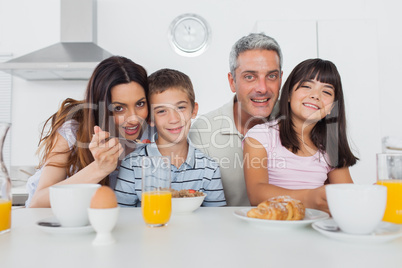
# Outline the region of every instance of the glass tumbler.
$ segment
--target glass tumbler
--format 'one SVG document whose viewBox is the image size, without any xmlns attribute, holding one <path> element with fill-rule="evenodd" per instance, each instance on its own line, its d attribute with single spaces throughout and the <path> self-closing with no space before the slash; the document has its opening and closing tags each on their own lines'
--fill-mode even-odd
<svg viewBox="0 0 402 268">
<path fill-rule="evenodd" d="M 171 193 L 170 189 L 171 183 L 171 163 L 169 157 L 161 156 L 150 156 L 148 157 L 143 157 L 142 162 L 142 191 L 141 202 L 143 218 L 148 227 L 158 227 L 165 226 L 169 221 L 171 214 Z"/>
<path fill-rule="evenodd" d="M 9 123 L 0 122 L 0 234 L 9 231 L 11 227 L 11 211 L 12 203 L 11 184 L 11 180 L 4 162 L 3 153 L 3 147 L 6 136 L 8 131 L 10 127 Z"/>
<path fill-rule="evenodd" d="M 402 224 L 402 154 L 390 153 L 382 153 L 377 155 L 377 184 L 387 186 L 387 201 L 386 208 L 383 220 L 386 221 L 399 224 Z"/>
</svg>

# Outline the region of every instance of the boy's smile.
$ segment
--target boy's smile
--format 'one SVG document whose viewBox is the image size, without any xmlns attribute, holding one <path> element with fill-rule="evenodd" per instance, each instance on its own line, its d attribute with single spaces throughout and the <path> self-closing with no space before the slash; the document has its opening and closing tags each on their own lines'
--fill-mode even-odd
<svg viewBox="0 0 402 268">
<path fill-rule="evenodd" d="M 184 127 L 182 125 L 181 127 L 173 128 L 168 128 L 167 130 L 173 134 L 177 134 L 181 132 Z"/>
</svg>

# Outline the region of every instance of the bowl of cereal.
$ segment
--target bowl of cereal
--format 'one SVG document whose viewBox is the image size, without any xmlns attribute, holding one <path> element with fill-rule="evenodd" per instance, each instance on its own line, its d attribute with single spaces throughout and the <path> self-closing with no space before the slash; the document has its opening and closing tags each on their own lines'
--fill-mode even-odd
<svg viewBox="0 0 402 268">
<path fill-rule="evenodd" d="M 202 192 L 193 190 L 192 189 L 184 190 L 177 191 L 172 189 L 172 213 L 178 214 L 189 213 L 193 212 L 194 211 L 200 207 L 204 200 L 206 196 L 206 194 Z"/>
</svg>

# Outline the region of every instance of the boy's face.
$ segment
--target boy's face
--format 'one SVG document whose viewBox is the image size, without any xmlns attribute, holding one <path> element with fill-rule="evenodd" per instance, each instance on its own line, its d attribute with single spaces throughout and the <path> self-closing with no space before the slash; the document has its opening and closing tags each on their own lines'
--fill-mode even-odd
<svg viewBox="0 0 402 268">
<path fill-rule="evenodd" d="M 198 105 L 196 102 L 193 108 L 185 91 L 174 88 L 170 88 L 162 93 L 151 95 L 149 100 L 151 109 L 151 125 L 156 126 L 158 134 L 158 145 L 171 145 L 183 142 L 187 142 L 187 137 L 191 124 L 191 119 L 194 119 L 198 111 Z"/>
</svg>

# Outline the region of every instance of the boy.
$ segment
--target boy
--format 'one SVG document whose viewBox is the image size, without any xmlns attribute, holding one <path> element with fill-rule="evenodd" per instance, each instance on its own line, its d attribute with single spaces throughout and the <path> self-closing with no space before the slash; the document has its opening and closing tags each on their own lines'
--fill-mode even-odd
<svg viewBox="0 0 402 268">
<path fill-rule="evenodd" d="M 185 74 L 175 70 L 167 69 L 162 69 L 149 76 L 149 84 L 148 101 L 150 105 L 151 125 L 156 127 L 157 131 L 155 142 L 139 147 L 122 161 L 116 183 L 115 192 L 120 206 L 141 206 L 141 157 L 146 156 L 170 156 L 171 162 L 171 188 L 176 190 L 189 189 L 205 192 L 207 195 L 204 200 L 202 206 L 222 206 L 226 205 L 220 174 L 219 166 L 210 158 L 194 147 L 188 142 L 187 138 L 191 124 L 191 119 L 194 119 L 198 111 L 198 105 L 195 101 L 195 95 L 190 78 Z"/>
</svg>

